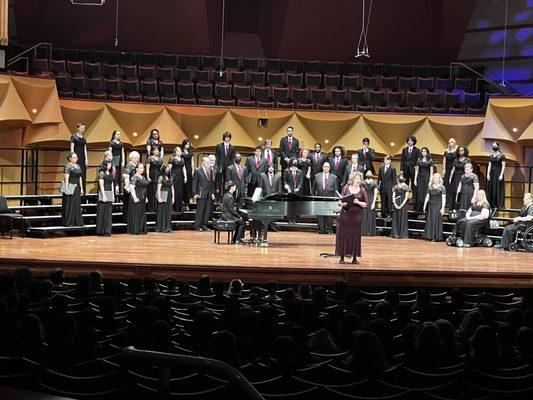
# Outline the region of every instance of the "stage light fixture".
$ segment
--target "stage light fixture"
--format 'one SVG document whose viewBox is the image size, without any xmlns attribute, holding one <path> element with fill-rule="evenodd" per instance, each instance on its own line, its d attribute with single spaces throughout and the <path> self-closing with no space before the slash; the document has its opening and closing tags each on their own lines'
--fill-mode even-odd
<svg viewBox="0 0 533 400">
<path fill-rule="evenodd" d="M 518 132 L 518 128 L 514 127 L 513 126 L 512 130 L 514 133 Z"/>
<path fill-rule="evenodd" d="M 268 118 L 260 118 L 259 117 L 258 122 L 259 127 L 266 127 L 268 123 Z"/>
</svg>

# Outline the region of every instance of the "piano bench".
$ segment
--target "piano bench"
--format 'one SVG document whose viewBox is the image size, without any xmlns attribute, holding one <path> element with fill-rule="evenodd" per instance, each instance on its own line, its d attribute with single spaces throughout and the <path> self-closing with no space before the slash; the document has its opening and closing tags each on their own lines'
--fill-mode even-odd
<svg viewBox="0 0 533 400">
<path fill-rule="evenodd" d="M 228 244 L 232 243 L 236 227 L 235 222 L 231 221 L 226 221 L 218 220 L 213 223 L 214 239 L 214 243 L 220 244 L 220 232 L 227 232 L 227 242 Z"/>
</svg>

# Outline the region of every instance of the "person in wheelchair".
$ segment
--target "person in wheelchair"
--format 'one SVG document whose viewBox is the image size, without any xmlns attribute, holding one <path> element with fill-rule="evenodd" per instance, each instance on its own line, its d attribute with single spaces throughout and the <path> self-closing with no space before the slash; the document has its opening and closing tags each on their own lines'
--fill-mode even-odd
<svg viewBox="0 0 533 400">
<path fill-rule="evenodd" d="M 519 216 L 515 217 L 512 224 L 507 225 L 504 229 L 501 242 L 499 246 L 496 246 L 509 251 L 511 246 L 516 243 L 517 235 L 519 231 L 524 231 L 528 228 L 533 226 L 533 195 L 530 193 L 525 193 L 523 201 L 524 205 L 519 213 Z M 516 247 L 514 250 L 518 249 Z"/>
<path fill-rule="evenodd" d="M 462 236 L 462 247 L 470 247 L 476 244 L 476 236 L 480 228 L 487 226 L 490 216 L 490 206 L 487 200 L 485 190 L 477 190 L 476 199 L 471 205 L 466 214 L 466 217 L 457 221 L 454 230 L 453 239 L 451 239 L 455 244 L 459 245 L 461 242 L 457 239 Z M 447 244 L 452 244 L 449 240 Z"/>
<path fill-rule="evenodd" d="M 225 183 L 225 188 L 226 192 L 223 197 L 221 215 L 219 221 L 231 221 L 235 223 L 235 231 L 233 237 L 233 243 L 236 244 L 244 245 L 246 244 L 242 239 L 244 234 L 245 224 L 243 219 L 238 212 L 236 208 L 234 194 L 238 186 L 231 180 Z"/>
</svg>

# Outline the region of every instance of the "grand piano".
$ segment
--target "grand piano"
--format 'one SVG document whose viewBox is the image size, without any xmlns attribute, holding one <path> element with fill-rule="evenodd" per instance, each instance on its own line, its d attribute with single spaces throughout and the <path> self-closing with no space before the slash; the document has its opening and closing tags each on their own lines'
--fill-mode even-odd
<svg viewBox="0 0 533 400">
<path fill-rule="evenodd" d="M 245 198 L 245 205 L 239 211 L 250 219 L 261 222 L 263 227 L 261 236 L 258 243 L 262 246 L 268 246 L 267 236 L 269 223 L 287 217 L 314 216 L 338 216 L 340 209 L 336 198 L 316 196 L 304 196 L 296 194 L 280 193 L 274 193 L 254 202 L 251 198 Z"/>
</svg>

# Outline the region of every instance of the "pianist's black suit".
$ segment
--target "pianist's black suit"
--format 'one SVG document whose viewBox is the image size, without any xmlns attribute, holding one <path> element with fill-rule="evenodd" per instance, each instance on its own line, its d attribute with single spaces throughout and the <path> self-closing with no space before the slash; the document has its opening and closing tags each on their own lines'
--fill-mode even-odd
<svg viewBox="0 0 533 400">
<path fill-rule="evenodd" d="M 392 205 L 392 189 L 397 183 L 397 175 L 395 167 L 390 165 L 385 174 L 385 167 L 384 165 L 379 169 L 378 180 L 378 185 L 380 192 L 380 198 L 382 217 L 388 217 L 393 210 Z"/>
<path fill-rule="evenodd" d="M 249 178 L 249 174 L 248 169 L 244 166 L 240 165 L 242 180 L 239 176 L 237 169 L 237 165 L 233 164 L 227 168 L 226 177 L 226 181 L 232 181 L 236 184 L 237 188 L 234 195 L 238 207 L 242 206 L 244 202 L 243 198 L 247 195 L 247 189 Z"/>
<path fill-rule="evenodd" d="M 315 175 L 314 181 L 313 190 L 314 195 L 318 196 L 329 197 L 335 197 L 338 190 L 339 192 L 339 186 L 337 176 L 331 173 L 328 174 L 328 183 L 324 188 L 324 173 L 319 173 Z M 319 232 L 322 233 L 333 233 L 333 217 L 327 216 L 317 216 Z"/>
<path fill-rule="evenodd" d="M 225 221 L 231 221 L 235 223 L 236 227 L 235 232 L 233 238 L 233 244 L 237 241 L 242 239 L 244 232 L 245 224 L 241 216 L 237 212 L 235 204 L 235 200 L 232 194 L 229 191 L 224 194 L 222 204 L 222 209 L 221 213 L 220 220 Z"/>
</svg>

